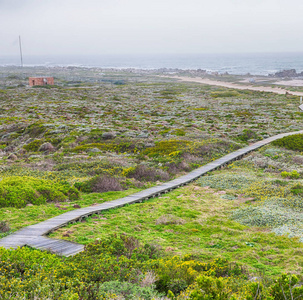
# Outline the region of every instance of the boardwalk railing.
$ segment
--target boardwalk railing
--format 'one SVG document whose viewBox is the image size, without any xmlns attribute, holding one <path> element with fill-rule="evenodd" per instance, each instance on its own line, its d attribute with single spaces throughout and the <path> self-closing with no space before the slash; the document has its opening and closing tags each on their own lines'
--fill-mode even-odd
<svg viewBox="0 0 303 300">
<path fill-rule="evenodd" d="M 97 214 L 105 210 L 120 207 L 129 204 L 141 202 L 150 198 L 156 197 L 177 188 L 188 184 L 209 172 L 213 171 L 234 161 L 240 159 L 245 155 L 273 141 L 289 135 L 303 133 L 303 129 L 302 131 L 293 132 L 281 134 L 268 138 L 236 151 L 203 166 L 185 175 L 178 178 L 162 184 L 142 191 L 123 198 L 103 203 L 99 205 L 74 210 L 52 218 L 34 225 L 28 226 L 5 237 L 0 240 L 0 247 L 11 248 L 15 248 L 27 245 L 31 247 L 43 250 L 48 250 L 54 253 L 66 256 L 74 255 L 84 250 L 84 245 L 62 240 L 48 238 L 45 235 L 69 223 L 75 222 L 94 214 Z"/>
</svg>

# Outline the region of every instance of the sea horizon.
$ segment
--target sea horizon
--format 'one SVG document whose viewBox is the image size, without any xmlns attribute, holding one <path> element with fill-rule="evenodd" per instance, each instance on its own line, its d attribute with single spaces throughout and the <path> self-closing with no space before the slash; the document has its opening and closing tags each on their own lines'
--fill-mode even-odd
<svg viewBox="0 0 303 300">
<path fill-rule="evenodd" d="M 194 70 L 201 69 L 210 72 L 227 73 L 235 75 L 243 75 L 247 74 L 256 75 L 268 75 L 280 71 L 288 69 L 295 69 L 298 73 L 303 71 L 303 52 L 294 52 L 290 53 L 254 53 L 220 54 L 216 53 L 210 54 L 128 54 L 121 55 L 117 54 L 97 55 L 23 55 L 23 65 L 29 67 L 41 66 L 48 67 L 66 67 L 70 66 L 91 68 L 142 69 L 150 70 L 155 69 L 173 69 Z M 0 56 L 0 66 L 20 66 L 20 56 L 16 55 L 4 56 Z"/>
</svg>

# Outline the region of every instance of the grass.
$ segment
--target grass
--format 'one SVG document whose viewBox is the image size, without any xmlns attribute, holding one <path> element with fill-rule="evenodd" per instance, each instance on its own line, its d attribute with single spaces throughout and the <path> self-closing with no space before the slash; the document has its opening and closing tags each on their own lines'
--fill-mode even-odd
<svg viewBox="0 0 303 300">
<path fill-rule="evenodd" d="M 240 204 L 235 201 L 223 200 L 213 189 L 205 188 L 193 184 L 187 187 L 181 188 L 156 199 L 149 200 L 141 204 L 136 204 L 104 212 L 103 215 L 90 217 L 84 222 L 74 224 L 60 229 L 50 236 L 57 238 L 61 238 L 80 243 L 86 244 L 97 239 L 101 239 L 113 233 L 124 233 L 135 236 L 141 241 L 162 246 L 166 251 L 178 254 L 185 254 L 190 253 L 204 260 L 209 261 L 218 257 L 226 258 L 232 261 L 238 261 L 248 266 L 250 270 L 257 273 L 261 272 L 267 275 L 275 275 L 284 272 L 301 272 L 303 265 L 303 244 L 298 242 L 298 240 L 276 235 L 265 228 L 247 227 L 229 219 L 230 212 Z M 164 216 L 170 216 L 173 221 L 169 223 L 160 223 Z"/>
<path fill-rule="evenodd" d="M 27 206 L 23 208 L 18 208 L 6 207 L 0 209 L 0 219 L 8 222 L 11 229 L 11 231 L 7 233 L 0 234 L 0 238 L 12 232 L 27 226 L 35 224 L 56 216 L 75 209 L 73 206 L 78 205 L 82 207 L 89 206 L 95 203 L 101 203 L 121 198 L 139 191 L 139 189 L 130 189 L 126 191 L 100 193 L 82 194 L 79 200 L 67 202 L 53 203 L 49 203 L 41 205 Z"/>
</svg>

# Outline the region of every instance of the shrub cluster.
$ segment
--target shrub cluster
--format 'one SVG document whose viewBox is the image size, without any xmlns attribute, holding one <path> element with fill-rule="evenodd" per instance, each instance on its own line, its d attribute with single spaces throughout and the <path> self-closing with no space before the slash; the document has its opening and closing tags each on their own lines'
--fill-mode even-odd
<svg viewBox="0 0 303 300">
<path fill-rule="evenodd" d="M 173 155 L 172 153 L 178 152 L 178 154 L 182 152 L 189 147 L 189 145 L 193 143 L 193 142 L 185 140 L 166 140 L 168 141 L 163 141 L 157 142 L 155 146 L 145 149 L 142 153 L 142 155 L 146 155 L 150 157 L 157 157 L 162 156 Z"/>
<path fill-rule="evenodd" d="M 296 171 L 291 172 L 281 172 L 282 177 L 293 179 L 294 180 L 283 180 L 279 179 L 275 180 L 271 179 L 265 180 L 261 177 L 245 175 L 234 173 L 224 173 L 206 176 L 201 177 L 198 182 L 201 186 L 209 186 L 216 189 L 231 190 L 232 195 L 227 194 L 221 197 L 225 199 L 232 200 L 236 199 L 235 195 L 239 195 L 244 198 L 249 196 L 249 200 L 255 200 L 248 206 L 242 206 L 232 212 L 232 218 L 243 225 L 254 226 L 265 226 L 270 227 L 273 232 L 280 235 L 286 235 L 292 237 L 298 237 L 303 241 L 303 186 L 301 182 L 296 180 L 300 174 Z M 233 168 L 232 164 L 230 167 Z"/>
<path fill-rule="evenodd" d="M 86 151 L 93 148 L 96 148 L 103 151 L 108 151 L 120 153 L 136 153 L 142 148 L 141 144 L 135 141 L 129 140 L 123 140 L 117 139 L 117 140 L 113 142 L 93 143 L 85 144 L 77 146 L 71 151 L 75 152 L 79 152 Z"/>
<path fill-rule="evenodd" d="M 28 299 L 89 300 L 122 299 L 163 299 L 166 295 L 171 299 L 181 300 L 188 299 L 219 299 L 223 300 L 232 299 L 257 299 L 278 300 L 283 299 L 283 293 L 293 299 L 303 293 L 303 287 L 297 285 L 299 277 L 283 275 L 275 281 L 267 280 L 267 285 L 249 281 L 246 269 L 241 266 L 223 259 L 219 259 L 206 263 L 187 255 L 183 257 L 165 255 L 163 251 L 156 247 L 148 244 L 141 245 L 136 238 L 124 235 L 119 236 L 113 235 L 106 239 L 87 245 L 85 251 L 73 257 L 64 258 L 48 253 L 23 247 L 13 251 L 0 248 L 0 299 L 12 299 L 21 300 Z"/>
<path fill-rule="evenodd" d="M 298 195 L 303 196 L 303 185 L 301 184 L 297 184 L 293 186 L 292 185 L 291 191 L 294 195 Z"/>
<path fill-rule="evenodd" d="M 4 233 L 10 231 L 10 227 L 8 223 L 5 221 L 0 221 L 0 233 Z"/>
<path fill-rule="evenodd" d="M 82 182 L 76 182 L 74 186 L 79 190 L 86 193 L 96 192 L 103 193 L 101 192 L 116 191 L 121 191 L 124 189 L 121 184 L 118 178 L 113 177 L 105 175 L 98 175 L 86 181 Z"/>
<path fill-rule="evenodd" d="M 41 139 L 36 139 L 26 145 L 23 146 L 24 149 L 30 152 L 34 152 L 38 151 L 39 148 L 45 141 Z"/>
<path fill-rule="evenodd" d="M 250 282 L 243 286 L 236 296 L 234 294 L 233 289 L 237 284 L 232 278 L 215 278 L 204 275 L 197 277 L 195 285 L 189 288 L 184 295 L 184 299 L 199 300 L 203 299 L 216 300 L 240 299 L 251 300 L 263 299 L 268 300 L 297 299 L 302 299 L 303 295 L 303 288 L 297 285 L 299 278 L 295 275 L 290 275 L 284 274 L 279 278 L 269 287 L 264 286 L 261 282 Z"/>
<path fill-rule="evenodd" d="M 23 176 L 13 176 L 2 179 L 0 182 L 0 207 L 13 207 L 20 208 L 25 206 L 28 204 L 33 204 L 37 205 L 46 203 L 47 202 L 52 202 L 63 201 L 67 199 L 74 200 L 79 198 L 79 191 L 65 182 L 54 182 L 50 180 L 38 179 L 33 177 Z"/>
<path fill-rule="evenodd" d="M 233 90 L 228 90 L 226 91 L 215 91 L 210 93 L 210 96 L 214 98 L 218 98 L 221 97 L 219 98 L 232 97 L 239 97 L 240 95 L 237 91 Z"/>
<path fill-rule="evenodd" d="M 296 212 L 290 209 L 285 208 L 270 201 L 262 206 L 252 206 L 235 210 L 232 215 L 233 219 L 245 225 L 256 226 L 260 227 L 261 226 L 277 227 L 281 226 L 285 224 L 296 224 L 300 223 L 303 224 L 303 217 L 302 213 Z"/>
<path fill-rule="evenodd" d="M 297 179 L 300 177 L 300 173 L 299 173 L 295 170 L 294 170 L 290 172 L 285 171 L 281 172 L 281 176 L 284 178 Z"/>
<path fill-rule="evenodd" d="M 129 178 L 133 178 L 139 181 L 141 181 L 154 182 L 159 180 L 162 181 L 166 181 L 170 178 L 169 174 L 165 171 L 161 169 L 157 169 L 143 165 L 139 165 L 135 167 L 131 167 L 125 170 L 124 171 L 124 175 Z"/>
<path fill-rule="evenodd" d="M 170 175 L 164 170 L 160 169 L 156 169 L 152 167 L 148 167 L 144 165 L 139 165 L 135 167 L 131 167 L 123 169 L 118 167 L 111 170 L 117 171 L 118 175 L 122 176 L 113 176 L 116 174 L 105 174 L 97 175 L 85 181 L 80 182 L 76 182 L 74 185 L 78 190 L 86 193 L 97 192 L 101 193 L 111 191 L 121 191 L 129 187 L 134 187 L 142 186 L 143 182 L 147 182 L 166 181 L 170 179 Z"/>
<path fill-rule="evenodd" d="M 242 189 L 247 187 L 251 185 L 256 179 L 252 177 L 234 174 L 215 174 L 217 175 L 213 175 L 205 176 L 201 177 L 198 182 L 201 186 L 210 186 L 211 188 L 222 189 Z"/>
<path fill-rule="evenodd" d="M 244 129 L 242 133 L 238 135 L 238 139 L 242 141 L 247 142 L 249 140 L 253 139 L 257 139 L 258 137 L 257 133 L 250 129 Z"/>
<path fill-rule="evenodd" d="M 222 155 L 239 148 L 239 145 L 224 140 L 214 139 L 207 139 L 198 141 L 182 140 L 175 140 L 166 140 L 157 142 L 154 147 L 143 149 L 140 153 L 140 158 L 148 157 L 153 159 L 154 161 L 166 163 L 170 162 L 179 163 L 185 160 L 189 157 L 193 158 L 197 161 L 202 158 L 206 158 L 208 161 L 215 158 L 221 157 Z"/>
<path fill-rule="evenodd" d="M 284 137 L 283 138 L 272 142 L 272 144 L 277 146 L 285 148 L 291 150 L 299 151 L 303 151 L 303 135 L 301 134 L 294 134 L 296 135 L 292 135 Z"/>
</svg>

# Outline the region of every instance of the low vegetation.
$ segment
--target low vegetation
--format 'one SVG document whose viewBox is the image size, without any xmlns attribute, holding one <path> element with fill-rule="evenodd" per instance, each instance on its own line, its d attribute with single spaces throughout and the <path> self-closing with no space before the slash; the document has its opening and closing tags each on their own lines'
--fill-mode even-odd
<svg viewBox="0 0 303 300">
<path fill-rule="evenodd" d="M 301 134 L 297 134 L 295 135 L 287 136 L 272 143 L 277 146 L 283 147 L 290 150 L 303 151 L 303 135 Z"/>
<path fill-rule="evenodd" d="M 8 76 L 0 67 L 0 101 L 0 238 L 28 225 L 34 224 L 74 209 L 119 198 L 172 179 L 258 140 L 283 132 L 301 130 L 302 114 L 296 111 L 298 99 L 292 96 L 248 91 L 242 91 L 160 79 L 155 73 L 141 74 L 125 71 L 105 70 L 100 76 L 100 70 L 72 69 L 57 69 L 57 85 L 50 88 L 25 89 L 25 74 L 29 75 L 33 69 L 23 68 L 23 76 Z M 54 232 L 50 236 L 86 244 L 86 250 L 74 257 L 64 258 L 48 253 L 26 248 L 13 251 L 0 248 L 0 299 L 210 299 L 269 300 L 302 299 L 303 204 L 303 135 L 298 134 L 281 139 L 220 170 L 203 177 L 195 183 L 143 203 L 110 210 Z M 73 75 L 74 81 L 66 81 L 67 74 Z M 37 68 L 35 72 L 51 72 Z"/>
<path fill-rule="evenodd" d="M 77 200 L 79 197 L 79 191 L 66 182 L 54 182 L 50 180 L 36 179 L 38 178 L 23 176 L 12 176 L 2 179 L 0 182 L 0 207 L 13 207 L 20 208 L 30 204 L 35 205 L 45 204 L 47 202 L 61 202 L 67 200 Z"/>
<path fill-rule="evenodd" d="M 89 244 L 83 252 L 71 258 L 62 258 L 50 253 L 24 248 L 13 251 L 0 249 L 0 268 L 1 272 L 0 295 L 2 299 L 79 299 L 179 299 L 252 299 L 282 299 L 283 295 L 299 299 L 303 293 L 303 287 L 297 285 L 299 278 L 294 275 L 282 275 L 275 281 L 269 280 L 262 282 L 249 281 L 249 274 L 245 268 L 238 264 L 232 264 L 223 259 L 216 259 L 207 263 L 190 255 L 181 257 L 169 255 L 155 245 L 149 244 L 141 244 L 135 237 L 124 235 L 110 235 L 108 238 Z"/>
</svg>

